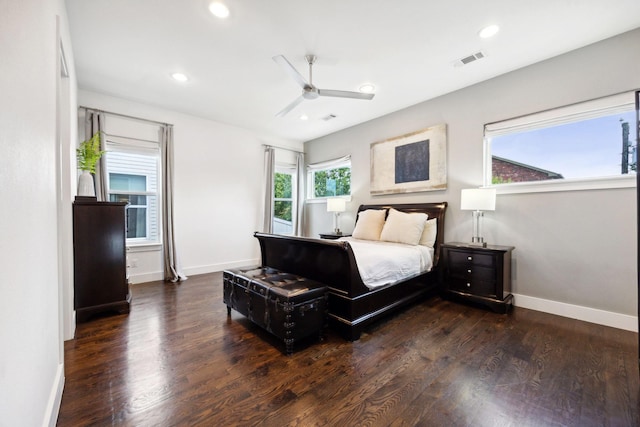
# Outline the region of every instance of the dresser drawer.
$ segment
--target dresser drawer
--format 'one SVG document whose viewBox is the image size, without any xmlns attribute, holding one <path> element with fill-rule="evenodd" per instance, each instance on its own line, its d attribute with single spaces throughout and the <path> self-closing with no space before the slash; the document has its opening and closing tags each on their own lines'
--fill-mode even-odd
<svg viewBox="0 0 640 427">
<path fill-rule="evenodd" d="M 470 265 L 483 266 L 493 268 L 495 265 L 495 256 L 491 254 L 486 254 L 467 251 L 449 250 L 449 262 L 451 266 L 465 266 Z"/>
</svg>

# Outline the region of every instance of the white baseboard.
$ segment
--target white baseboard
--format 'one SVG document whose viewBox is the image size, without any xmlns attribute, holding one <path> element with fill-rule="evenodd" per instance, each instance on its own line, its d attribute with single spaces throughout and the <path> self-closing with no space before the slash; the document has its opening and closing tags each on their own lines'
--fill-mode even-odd
<svg viewBox="0 0 640 427">
<path fill-rule="evenodd" d="M 43 426 L 55 427 L 57 423 L 61 402 L 65 379 L 64 374 L 64 363 L 58 364 L 58 366 L 48 402 L 44 419 Z"/>
<path fill-rule="evenodd" d="M 194 267 L 184 268 L 183 272 L 186 276 L 210 273 L 221 271 L 228 269 L 255 265 L 259 265 L 261 260 L 257 259 L 251 259 L 232 262 L 206 265 Z M 154 281 L 160 281 L 164 279 L 163 271 L 149 273 L 139 274 L 136 275 L 132 274 L 129 276 L 129 280 L 132 285 Z"/>
<path fill-rule="evenodd" d="M 514 294 L 514 305 L 520 307 L 584 321 L 634 332 L 638 332 L 638 317 L 586 307 L 549 300 L 518 294 Z"/>
<path fill-rule="evenodd" d="M 550 300 L 518 294 L 513 294 L 515 306 L 534 310 L 593 323 L 634 332 L 638 332 L 638 318 L 633 316 Z M 188 276 L 222 271 L 228 269 L 261 264 L 259 259 L 250 259 L 246 260 L 185 268 L 183 273 Z M 163 272 L 150 273 L 130 276 L 130 282 L 133 284 L 163 280 Z"/>
<path fill-rule="evenodd" d="M 164 279 L 163 272 L 155 272 L 151 273 L 145 273 L 136 275 L 132 274 L 129 275 L 129 283 L 132 285 L 149 282 L 156 281 L 160 281 Z"/>
</svg>

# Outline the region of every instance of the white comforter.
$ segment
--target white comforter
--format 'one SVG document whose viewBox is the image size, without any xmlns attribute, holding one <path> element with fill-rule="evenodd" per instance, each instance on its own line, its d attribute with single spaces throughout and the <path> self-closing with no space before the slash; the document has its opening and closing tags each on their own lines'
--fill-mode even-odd
<svg viewBox="0 0 640 427">
<path fill-rule="evenodd" d="M 406 278 L 430 271 L 433 264 L 433 249 L 425 246 L 376 241 L 362 240 L 347 237 L 340 240 L 348 241 L 353 250 L 361 277 L 365 285 L 371 290 L 397 281 Z"/>
</svg>

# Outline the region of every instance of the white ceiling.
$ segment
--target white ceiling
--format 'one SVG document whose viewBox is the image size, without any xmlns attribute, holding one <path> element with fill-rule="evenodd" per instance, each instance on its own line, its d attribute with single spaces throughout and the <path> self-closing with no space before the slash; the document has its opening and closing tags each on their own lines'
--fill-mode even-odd
<svg viewBox="0 0 640 427">
<path fill-rule="evenodd" d="M 232 13 L 226 21 L 215 18 L 208 10 L 208 0 L 66 0 L 79 88 L 141 102 L 253 130 L 270 137 L 294 141 L 306 141 L 325 135 L 621 33 L 640 26 L 640 0 L 468 0 L 448 1 L 426 0 L 224 0 Z M 363 82 L 376 85 L 375 98 L 370 101 L 326 97 L 304 102 L 285 117 L 279 118 L 274 115 L 300 95 L 301 89 L 271 57 L 283 54 L 305 76 L 309 76 L 304 54 L 317 54 L 312 82 L 320 88 L 356 91 Z M 485 58 L 462 67 L 454 67 L 454 61 L 479 51 L 487 54 Z M 489 24 L 498 24 L 502 30 L 492 39 L 480 39 L 477 32 Z M 187 83 L 177 83 L 169 76 L 178 70 L 191 77 Z M 330 121 L 321 120 L 330 113 L 337 117 Z M 310 117 L 306 122 L 298 118 L 303 112 Z"/>
</svg>

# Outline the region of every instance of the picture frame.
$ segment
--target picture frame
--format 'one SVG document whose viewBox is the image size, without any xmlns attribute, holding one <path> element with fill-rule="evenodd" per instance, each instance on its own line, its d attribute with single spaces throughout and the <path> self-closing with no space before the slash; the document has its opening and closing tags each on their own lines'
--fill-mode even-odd
<svg viewBox="0 0 640 427">
<path fill-rule="evenodd" d="M 447 124 L 438 124 L 422 130 L 370 144 L 370 194 L 377 195 L 407 193 L 443 190 L 447 189 Z"/>
</svg>

